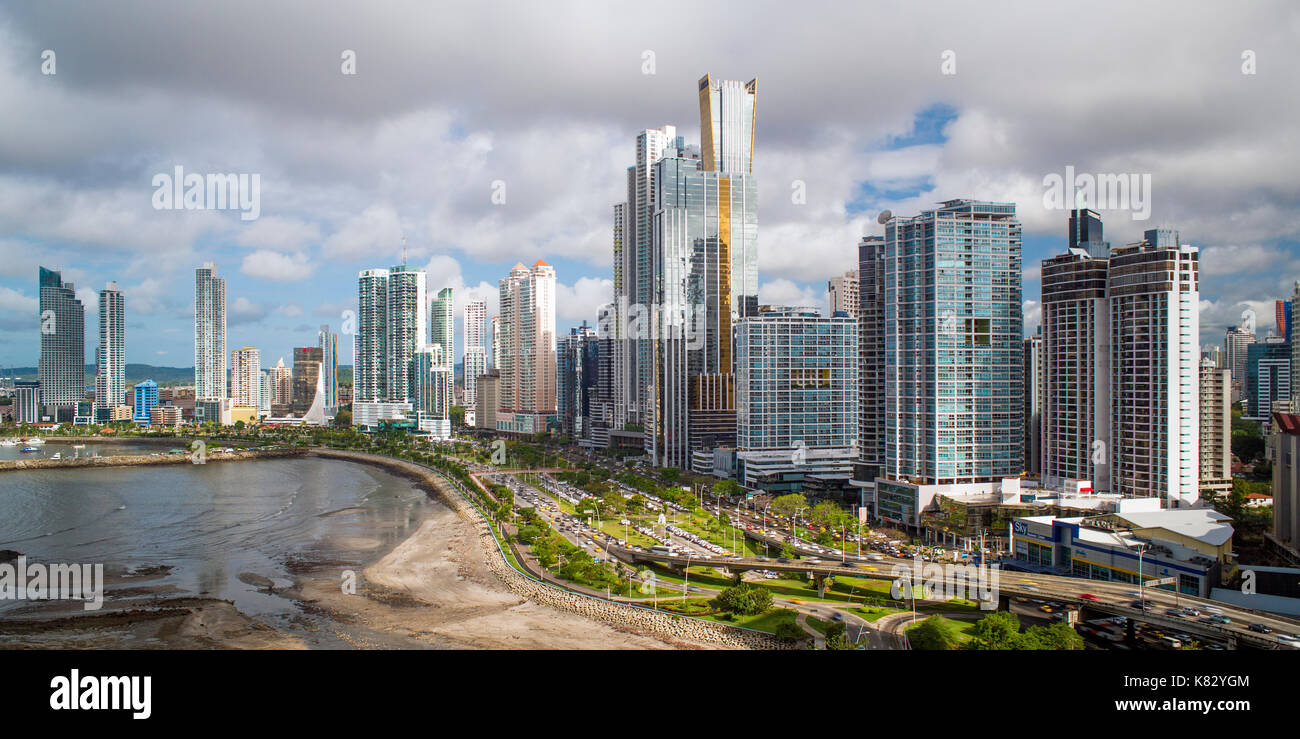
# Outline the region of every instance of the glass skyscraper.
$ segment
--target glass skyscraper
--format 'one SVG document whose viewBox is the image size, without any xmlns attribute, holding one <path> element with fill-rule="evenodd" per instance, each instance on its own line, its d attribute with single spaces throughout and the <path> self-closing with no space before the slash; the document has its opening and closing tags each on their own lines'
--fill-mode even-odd
<svg viewBox="0 0 1300 739">
<path fill-rule="evenodd" d="M 842 312 L 823 318 L 814 309 L 781 307 L 739 320 L 736 331 L 736 445 L 740 478 L 746 486 L 774 490 L 799 490 L 809 474 L 848 481 L 857 457 L 858 391 L 858 319 Z"/>
<path fill-rule="evenodd" d="M 449 286 L 439 291 L 436 297 L 430 301 L 430 343 L 442 346 L 441 358 L 447 368 L 454 371 L 455 357 L 455 335 L 453 289 Z"/>
<path fill-rule="evenodd" d="M 39 267 L 40 349 L 38 372 L 40 387 L 40 404 L 45 407 L 45 412 L 59 420 L 72 421 L 76 403 L 85 397 L 84 306 L 76 297 L 74 284 L 63 282 L 59 272 Z"/>
<path fill-rule="evenodd" d="M 1021 230 L 1014 204 L 953 199 L 911 218 L 893 218 L 887 222 L 883 258 L 885 442 L 885 475 L 895 479 L 918 479 L 930 484 L 989 482 L 1020 475 L 1024 471 L 1023 449 L 1024 419 Z"/>
</svg>

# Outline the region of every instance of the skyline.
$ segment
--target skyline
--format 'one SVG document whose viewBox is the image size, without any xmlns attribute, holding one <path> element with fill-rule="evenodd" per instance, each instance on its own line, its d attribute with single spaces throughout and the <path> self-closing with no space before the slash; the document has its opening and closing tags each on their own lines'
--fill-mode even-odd
<svg viewBox="0 0 1300 739">
<path fill-rule="evenodd" d="M 44 264 L 75 284 L 85 306 L 112 279 L 126 299 L 127 335 L 152 337 L 149 348 L 128 340 L 126 362 L 188 366 L 194 308 L 186 286 L 191 269 L 212 260 L 229 281 L 229 346 L 256 345 L 269 361 L 315 343 L 317 328 L 355 307 L 354 275 L 363 268 L 399 263 L 405 235 L 411 263 L 428 270 L 430 294 L 453 287 L 459 335 L 465 302 L 482 298 L 496 316 L 496 281 L 514 262 L 544 259 L 557 271 L 557 331 L 593 321 L 612 291 L 608 215 L 626 185 L 620 173 L 641 130 L 672 124 L 687 141 L 701 140 L 691 87 L 701 74 L 763 80 L 762 153 L 753 164 L 764 221 L 757 247 L 760 303 L 826 307 L 825 282 L 855 266 L 859 237 L 884 234 L 875 213 L 914 214 L 952 197 L 1014 202 L 1024 225 L 1025 334 L 1039 325 L 1039 264 L 1063 249 L 1066 211 L 1045 209 L 1043 178 L 1067 171 L 1151 174 L 1150 220 L 1101 208 L 1112 244 L 1136 242 L 1144 230 L 1168 224 L 1202 251 L 1201 346 L 1210 347 L 1250 306 L 1267 332 L 1272 301 L 1291 295 L 1290 275 L 1300 272 L 1296 186 L 1287 176 L 1297 155 L 1279 121 L 1295 119 L 1286 18 L 1298 18 L 1288 6 L 1262 4 L 1223 19 L 1202 12 L 1122 14 L 1098 7 L 1086 29 L 1076 29 L 1054 10 L 1025 9 L 1026 25 L 1058 22 L 1053 39 L 1025 33 L 1017 21 L 973 40 L 958 32 L 971 10 L 959 5 L 927 29 L 928 37 L 883 33 L 894 10 L 822 10 L 840 20 L 828 43 L 792 40 L 796 52 L 767 60 L 762 43 L 695 49 L 693 27 L 670 36 L 655 19 L 634 32 L 609 13 L 582 13 L 575 33 L 607 37 L 580 59 L 553 58 L 526 29 L 558 22 L 524 10 L 496 33 L 526 35 L 529 41 L 510 55 L 467 47 L 449 33 L 445 50 L 428 51 L 427 39 L 377 38 L 383 20 L 363 10 L 350 33 L 332 32 L 285 53 L 281 36 L 294 11 L 246 8 L 244 17 L 259 19 L 232 74 L 212 74 L 210 56 L 238 32 L 226 12 L 185 7 L 145 28 L 133 27 L 148 3 L 68 14 L 46 7 L 8 9 L 0 19 L 1 99 L 23 113 L 4 124 L 23 150 L 0 145 L 0 366 L 36 366 L 36 268 Z M 178 166 L 188 171 L 261 174 L 261 216 L 248 222 L 234 212 L 153 210 L 151 177 Z M 482 62 L 483 78 L 530 55 L 553 61 L 526 92 L 491 81 L 471 90 L 447 70 Z M 750 20 L 755 38 L 780 38 L 762 27 L 798 21 L 776 6 L 758 4 Z M 840 43 L 836 65 L 822 64 L 821 50 L 854 28 L 865 29 L 866 52 Z M 93 131 L 42 123 L 72 109 L 90 110 L 101 124 Z M 887 75 L 822 75 L 822 69 L 875 69 L 859 63 L 890 58 Z M 1100 36 L 1134 52 L 1074 54 Z M 358 75 L 340 75 L 341 49 L 356 49 Z M 41 75 L 41 49 L 58 51 L 57 74 Z M 487 23 L 486 11 L 460 9 L 461 26 Z M 1257 74 L 1241 74 L 1245 48 L 1258 55 Z M 1034 55 L 1051 61 L 1041 71 L 1019 64 Z M 955 52 L 955 75 L 941 73 L 947 50 Z M 100 26 L 120 29 L 111 42 L 93 36 Z M 343 341 L 339 364 L 353 364 L 350 341 Z M 504 185 L 505 203 L 491 201 L 497 181 Z M 792 203 L 797 183 L 805 185 L 805 203 Z M 1158 31 L 1163 51 L 1146 48 Z M 1223 112 L 1206 114 L 1205 98 Z"/>
</svg>

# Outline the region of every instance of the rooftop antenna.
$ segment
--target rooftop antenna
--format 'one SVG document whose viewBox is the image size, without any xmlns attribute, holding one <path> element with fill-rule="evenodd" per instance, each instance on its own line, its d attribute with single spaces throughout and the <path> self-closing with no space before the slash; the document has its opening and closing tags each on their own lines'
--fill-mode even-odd
<svg viewBox="0 0 1300 739">
<path fill-rule="evenodd" d="M 403 232 L 401 239 L 402 245 L 402 264 L 405 265 L 407 264 L 407 257 L 406 238 Z"/>
</svg>

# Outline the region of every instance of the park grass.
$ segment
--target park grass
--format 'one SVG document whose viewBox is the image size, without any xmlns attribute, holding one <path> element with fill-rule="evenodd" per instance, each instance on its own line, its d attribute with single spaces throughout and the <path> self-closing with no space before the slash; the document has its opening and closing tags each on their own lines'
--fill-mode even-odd
<svg viewBox="0 0 1300 739">
<path fill-rule="evenodd" d="M 798 614 L 796 610 L 783 608 L 775 608 L 761 614 L 751 616 L 743 615 L 735 615 L 732 620 L 728 620 L 717 614 L 701 616 L 702 618 L 724 624 L 748 628 L 773 634 L 782 623 L 795 624 Z"/>
</svg>

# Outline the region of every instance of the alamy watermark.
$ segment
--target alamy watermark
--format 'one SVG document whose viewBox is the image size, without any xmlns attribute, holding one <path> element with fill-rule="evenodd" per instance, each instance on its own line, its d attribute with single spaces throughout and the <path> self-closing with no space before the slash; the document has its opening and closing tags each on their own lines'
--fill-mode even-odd
<svg viewBox="0 0 1300 739">
<path fill-rule="evenodd" d="M 0 563 L 0 600 L 81 600 L 85 611 L 96 611 L 102 607 L 104 586 L 103 564 L 76 564 L 54 563 L 49 565 L 28 561 L 25 556 L 19 556 L 14 563 Z"/>
<path fill-rule="evenodd" d="M 1077 173 L 1072 165 L 1067 165 L 1064 174 L 1050 173 L 1044 177 L 1042 183 L 1044 187 L 1043 206 L 1051 210 L 1081 209 L 1086 208 L 1097 210 L 1126 210 L 1131 212 L 1133 220 L 1148 220 L 1151 212 L 1152 175 L 1148 173 Z M 1069 189 L 1073 190 L 1073 198 L 1068 195 Z"/>
<path fill-rule="evenodd" d="M 242 221 L 256 220 L 260 215 L 260 174 L 238 173 L 210 173 L 206 175 L 195 173 L 185 173 L 181 165 L 176 165 L 172 174 L 164 172 L 153 175 L 152 184 L 155 189 L 152 199 L 154 210 L 238 210 Z"/>
<path fill-rule="evenodd" d="M 891 598 L 898 600 L 917 596 L 933 600 L 950 600 L 956 598 L 964 598 L 985 604 L 991 603 L 996 606 L 999 596 L 999 564 L 944 564 L 924 561 L 917 555 L 911 565 L 895 564 L 891 571 L 892 582 L 890 592 Z"/>
</svg>

